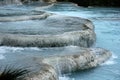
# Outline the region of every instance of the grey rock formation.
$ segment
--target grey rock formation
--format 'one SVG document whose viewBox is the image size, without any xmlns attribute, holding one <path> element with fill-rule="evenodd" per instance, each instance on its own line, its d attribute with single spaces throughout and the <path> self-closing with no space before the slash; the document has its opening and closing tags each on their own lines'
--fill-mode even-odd
<svg viewBox="0 0 120 80">
<path fill-rule="evenodd" d="M 51 14 L 43 12 L 40 13 L 36 15 L 37 14 L 32 14 L 28 15 L 30 14 L 26 14 L 19 16 L 11 16 L 12 14 L 10 16 L 4 17 L 0 17 L 0 22 L 8 22 L 19 21 L 32 20 L 40 19 L 44 19 L 51 15 Z M 13 13 L 13 15 L 14 15 L 14 14 Z"/>
<path fill-rule="evenodd" d="M 20 30 L 19 27 L 11 27 L 13 26 L 6 28 L 2 27 L 0 30 L 0 46 L 4 46 L 27 47 L 58 47 L 72 45 L 83 47 L 90 47 L 95 43 L 96 37 L 94 30 L 94 26 L 92 22 L 86 19 L 81 18 L 77 17 L 73 17 L 67 16 L 57 15 L 49 13 L 44 12 L 41 14 L 30 14 L 28 15 L 26 14 L 13 16 L 9 15 L 2 17 L 0 17 L 0 22 L 8 22 L 7 25 L 11 24 L 11 22 L 15 22 L 13 23 L 16 24 L 15 21 L 20 21 L 33 20 L 39 21 L 40 25 L 36 27 L 36 26 L 29 27 L 23 26 L 22 26 Z M 17 62 L 21 61 L 23 63 L 27 65 L 29 62 L 29 64 L 32 69 L 31 68 L 31 73 L 25 77 L 28 80 L 58 80 L 58 76 L 63 73 L 73 72 L 75 71 L 87 69 L 96 67 L 101 64 L 105 61 L 110 58 L 111 54 L 108 50 L 103 49 L 99 48 L 80 48 L 80 50 L 78 53 L 74 53 L 61 55 L 45 57 L 37 56 L 37 57 L 29 55 L 26 56 L 22 54 L 24 57 L 14 60 Z M 43 0 L 46 2 L 54 2 L 57 0 Z M 25 30 L 25 31 L 22 30 L 26 29 Z M 34 66 L 37 65 L 36 67 Z"/>
<path fill-rule="evenodd" d="M 63 73 L 73 72 L 75 71 L 87 69 L 96 67 L 103 63 L 103 62 L 107 60 L 111 57 L 111 53 L 107 50 L 99 48 L 89 48 L 91 49 L 85 48 L 81 48 L 82 52 L 81 50 L 80 53 L 76 53 L 72 54 L 74 53 L 67 55 L 66 54 L 59 56 L 54 56 L 42 59 L 42 60 L 37 57 L 35 61 L 36 63 L 41 65 L 42 66 L 41 69 L 36 72 L 32 73 L 28 76 L 27 77 L 26 76 L 27 80 L 31 80 L 29 79 L 34 80 L 58 80 L 58 76 Z M 38 67 L 40 67 L 39 65 Z"/>
<path fill-rule="evenodd" d="M 86 49 L 82 52 L 80 53 L 62 56 L 59 56 L 47 58 L 43 60 L 43 63 L 49 64 L 53 66 L 57 71 L 58 73 L 60 70 L 60 73 L 65 73 L 72 72 L 74 71 L 87 69 L 95 67 L 101 64 L 105 61 L 111 57 L 111 53 L 107 50 L 99 48 L 95 48 L 97 49 Z"/>
<path fill-rule="evenodd" d="M 55 55 L 41 56 L 40 56 L 33 54 L 32 56 L 31 53 L 24 54 L 22 53 L 16 53 L 15 56 L 14 53 L 14 52 L 10 54 L 11 53 L 6 53 L 6 54 L 14 55 L 13 57 L 15 59 L 10 59 L 9 60 L 9 56 L 5 58 L 7 58 L 8 58 L 8 60 L 6 59 L 5 62 L 0 61 L 1 65 L 2 63 L 6 64 L 15 65 L 16 63 L 16 66 L 19 65 L 23 66 L 23 68 L 27 67 L 27 69 L 31 72 L 24 77 L 28 80 L 58 80 L 59 75 L 63 74 L 64 73 L 68 73 L 83 70 L 92 68 L 96 67 L 100 65 L 106 61 L 110 58 L 112 54 L 111 55 L 110 51 L 100 48 L 85 48 L 75 47 L 69 47 L 71 48 L 66 51 L 65 48 L 57 48 L 58 51 L 61 51 L 61 49 L 63 53 L 67 52 L 65 53 L 67 54 L 58 54 L 61 53 L 62 52 L 57 52 L 59 53 Z M 54 53 L 54 51 L 55 49 L 50 49 L 49 55 L 50 54 Z M 42 53 L 44 54 L 46 53 L 44 49 L 43 49 Z M 75 50 L 75 52 L 72 52 L 70 49 Z M 79 51 L 76 52 L 76 51 L 77 50 Z M 50 50 L 54 50 L 52 51 Z"/>
<path fill-rule="evenodd" d="M 48 64 L 43 64 L 45 63 L 41 64 L 42 65 L 38 67 L 40 67 L 40 70 L 36 72 L 33 72 L 26 76 L 25 79 L 26 80 L 58 80 L 58 76 L 54 68 L 52 68 L 54 67 Z"/>
<path fill-rule="evenodd" d="M 1 19 L 0 17 L 1 20 L 12 21 L 27 19 L 34 19 L 39 18 L 47 17 L 42 20 L 41 19 L 41 23 L 40 27 L 36 27 L 32 28 L 32 30 L 33 32 L 28 31 L 31 29 L 23 26 L 23 29 L 19 29 L 19 27 L 13 28 L 11 27 L 9 31 L 13 31 L 12 32 L 8 32 L 7 28 L 5 31 L 5 29 L 1 31 L 3 33 L 0 33 L 0 45 L 13 46 L 30 47 L 51 47 L 62 46 L 71 45 L 75 45 L 83 47 L 89 47 L 93 45 L 96 39 L 95 33 L 94 31 L 94 27 L 91 21 L 90 21 L 86 19 L 75 17 L 64 16 L 58 15 L 53 14 L 48 16 L 49 15 L 43 14 L 46 15 L 46 16 L 41 15 L 33 16 L 35 17 L 31 16 L 23 18 L 22 17 L 16 18 L 13 17 L 12 19 L 9 18 L 5 19 Z M 20 31 L 24 29 L 26 30 L 24 31 Z M 41 26 L 41 25 L 43 25 L 42 29 Z M 17 29 L 17 33 L 16 30 L 13 29 Z M 35 28 L 35 32 L 34 30 Z M 8 34 L 9 33 L 11 34 Z M 22 35 L 23 34 L 25 35 Z M 35 34 L 37 35 L 34 35 Z"/>
</svg>

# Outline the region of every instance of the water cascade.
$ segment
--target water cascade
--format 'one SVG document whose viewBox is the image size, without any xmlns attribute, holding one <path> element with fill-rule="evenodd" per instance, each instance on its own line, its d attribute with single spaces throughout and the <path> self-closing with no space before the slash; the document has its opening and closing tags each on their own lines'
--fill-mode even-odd
<svg viewBox="0 0 120 80">
<path fill-rule="evenodd" d="M 58 77 L 64 75 L 62 74 L 70 73 L 87 69 L 90 69 L 96 67 L 100 65 L 110 58 L 112 56 L 111 52 L 105 49 L 99 48 L 91 48 L 95 43 L 96 42 L 96 38 L 95 29 L 92 21 L 79 17 L 67 16 L 53 13 L 49 13 L 49 11 L 43 10 L 40 5 L 36 5 L 32 6 L 31 5 L 23 6 L 27 4 L 24 4 L 20 6 L 15 5 L 14 7 L 5 6 L 7 7 L 0 7 L 0 63 L 2 66 L 9 65 L 15 65 L 13 64 L 19 65 L 30 68 L 31 72 L 28 76 L 25 77 L 25 79 L 30 80 L 57 80 L 62 79 Z M 21 4 L 22 2 L 18 0 L 13 0 L 9 1 L 5 0 L 0 2 L 7 4 Z M 52 8 L 57 5 L 51 5 L 53 6 L 48 8 Z M 28 0 L 26 0 L 30 3 L 32 1 Z"/>
</svg>

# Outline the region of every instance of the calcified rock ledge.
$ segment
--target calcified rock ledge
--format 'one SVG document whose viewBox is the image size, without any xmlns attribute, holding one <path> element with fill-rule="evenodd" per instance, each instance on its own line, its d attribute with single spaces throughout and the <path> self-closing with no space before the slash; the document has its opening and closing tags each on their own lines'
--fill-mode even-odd
<svg viewBox="0 0 120 80">
<path fill-rule="evenodd" d="M 107 50 L 100 48 L 84 48 L 76 47 L 80 50 L 76 52 L 75 53 L 71 52 L 65 54 L 59 55 L 59 54 L 55 56 L 56 55 L 52 56 L 45 57 L 37 56 L 30 56 L 26 57 L 25 55 L 22 55 L 20 59 L 16 58 L 15 63 L 19 65 L 21 61 L 24 66 L 29 66 L 26 68 L 29 68 L 30 73 L 26 75 L 25 76 L 23 80 L 59 80 L 59 75 L 63 74 L 77 71 L 87 69 L 93 68 L 98 66 L 103 63 L 111 57 L 111 53 Z M 13 62 L 12 60 L 12 64 L 14 64 Z M 25 57 L 22 57 L 23 56 Z"/>
<path fill-rule="evenodd" d="M 77 17 L 64 16 L 52 14 L 53 15 L 50 15 L 45 18 L 44 19 L 42 24 L 45 26 L 48 26 L 48 31 L 44 31 L 42 35 L 38 33 L 39 34 L 33 35 L 31 34 L 34 33 L 34 29 L 32 33 L 29 35 L 28 36 L 29 32 L 24 32 L 22 31 L 17 34 L 13 34 L 14 32 L 14 31 L 10 33 L 11 32 L 6 32 L 0 33 L 0 46 L 12 46 L 29 47 L 58 47 L 62 46 L 73 45 L 83 47 L 89 47 L 93 45 L 96 39 L 96 36 L 94 30 L 94 26 L 91 21 Z M 10 18 L 0 19 L 4 21 L 9 21 L 24 20 L 33 18 L 33 19 L 38 17 L 33 16 L 35 17 L 28 18 L 26 17 L 21 18 L 23 17 L 13 18 L 15 17 L 8 19 Z M 49 30 L 49 28 L 51 29 L 53 30 Z M 48 33 L 50 34 L 46 34 L 46 32 Z M 41 14 L 40 16 L 42 16 Z M 49 31 L 51 32 L 48 32 Z M 28 34 L 25 34 L 26 33 Z"/>
<path fill-rule="evenodd" d="M 111 57 L 111 53 L 107 50 L 99 48 L 93 48 L 87 49 L 89 48 L 81 48 L 82 51 L 80 53 L 76 53 L 67 55 L 57 56 L 50 57 L 42 59 L 39 59 L 38 56 L 35 60 L 36 63 L 37 61 L 37 64 L 40 64 L 40 68 L 41 68 L 39 71 L 32 73 L 28 76 L 26 76 L 26 79 L 29 80 L 58 80 L 59 73 L 60 74 L 67 73 L 75 71 L 87 69 L 96 67 L 98 66 L 104 62 Z"/>
<path fill-rule="evenodd" d="M 83 31 L 71 32 L 65 33 L 58 35 L 20 35 L 6 34 L 2 35 L 4 34 L 0 34 L 1 35 L 0 38 L 0 45 L 2 46 L 6 45 L 4 46 L 13 46 L 32 47 L 30 46 L 35 47 L 57 47 L 69 45 L 77 45 L 83 47 L 90 47 L 95 41 L 95 34 L 90 30 L 85 30 Z"/>
<path fill-rule="evenodd" d="M 43 26 L 48 27 L 47 29 L 51 28 L 51 29 L 50 33 L 49 30 L 41 34 L 40 30 L 39 29 L 41 28 L 38 28 L 38 33 L 35 33 L 34 35 L 34 31 L 29 33 L 30 32 L 21 31 L 17 33 L 15 33 L 14 30 L 9 30 L 12 31 L 14 32 L 7 32 L 8 30 L 4 31 L 0 33 L 0 46 L 6 46 L 25 47 L 58 47 L 72 45 L 83 47 L 90 47 L 95 43 L 96 37 L 94 30 L 94 26 L 92 22 L 86 19 L 81 18 L 77 17 L 73 17 L 67 16 L 58 15 L 47 13 L 46 12 L 42 14 L 35 14 L 27 16 L 27 15 L 14 16 L 10 17 L 11 16 L 0 17 L 0 22 L 14 22 L 18 21 L 35 20 L 41 20 Z M 87 69 L 97 67 L 111 57 L 111 53 L 107 50 L 99 48 L 81 48 L 79 53 L 63 54 L 65 55 L 54 56 L 45 58 L 41 58 L 41 56 L 35 57 L 26 57 L 24 60 L 22 57 L 22 62 L 24 61 L 28 63 L 32 60 L 33 63 L 29 66 L 31 67 L 35 67 L 33 66 L 38 65 L 36 66 L 38 70 L 31 70 L 31 73 L 24 78 L 27 80 L 56 80 L 60 79 L 57 77 L 61 74 L 67 73 L 75 71 Z"/>
<path fill-rule="evenodd" d="M 32 20 L 40 19 L 44 19 L 51 15 L 52 14 L 46 13 L 42 13 L 44 14 L 31 15 L 24 15 L 18 16 L 4 17 L 0 17 L 0 22 L 8 22 L 19 21 Z"/>
</svg>

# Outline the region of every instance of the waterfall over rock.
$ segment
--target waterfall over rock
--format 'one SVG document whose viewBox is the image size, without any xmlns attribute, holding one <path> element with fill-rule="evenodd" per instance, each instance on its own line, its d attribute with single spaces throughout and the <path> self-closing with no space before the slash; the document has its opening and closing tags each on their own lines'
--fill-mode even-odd
<svg viewBox="0 0 120 80">
<path fill-rule="evenodd" d="M 72 16 L 58 15 L 58 14 L 48 13 L 49 12 L 41 11 L 41 6 L 40 3 L 46 3 L 47 2 L 49 4 L 50 2 L 56 2 L 56 0 L 39 0 L 38 3 L 36 2 L 36 3 L 32 3 L 32 0 L 0 0 L 0 5 L 11 5 L 11 4 L 17 4 L 17 5 L 12 5 L 12 8 L 9 8 L 9 6 L 0 8 L 0 48 L 1 48 L 1 52 L 3 50 L 2 54 L 0 54 L 0 64 L 3 64 L 3 65 L 13 64 L 13 65 L 16 64 L 16 65 L 21 65 L 26 67 L 26 66 L 30 68 L 30 71 L 31 73 L 28 75 L 25 76 L 25 78 L 26 80 L 59 80 L 59 75 L 66 74 L 66 73 L 71 73 L 71 72 L 79 71 L 79 70 L 90 69 L 98 66 L 110 58 L 112 54 L 111 53 L 111 52 L 105 49 L 102 49 L 102 48 L 91 48 L 94 44 L 96 42 L 96 36 L 93 23 L 89 20 L 80 17 L 72 17 Z M 17 6 L 17 8 L 14 8 L 15 6 Z M 17 6 L 17 5 L 21 5 L 21 6 Z M 31 6 L 33 7 L 31 8 Z M 1 46 L 3 47 L 1 48 Z M 37 6 L 36 6 L 37 3 Z"/>
<path fill-rule="evenodd" d="M 82 48 L 80 49 L 84 51 L 83 52 L 71 54 L 72 55 L 59 56 L 47 58 L 43 60 L 43 63 L 49 64 L 54 66 L 53 67 L 57 70 L 58 73 L 67 73 L 79 70 L 82 70 L 91 68 L 95 67 L 99 65 L 111 57 L 111 53 L 107 50 L 99 48 L 89 49 Z"/>
<path fill-rule="evenodd" d="M 4 21 L 2 22 L 8 21 L 10 23 L 14 21 L 31 20 L 40 20 L 39 22 L 41 26 L 34 26 L 31 31 L 29 27 L 27 30 L 27 27 L 22 26 L 21 29 L 20 29 L 16 27 L 15 29 L 11 27 L 11 28 L 7 30 L 6 28 L 3 30 L 0 31 L 3 33 L 0 33 L 0 45 L 8 46 L 12 46 L 29 47 L 59 47 L 69 45 L 73 45 L 83 47 L 89 47 L 93 45 L 96 39 L 96 36 L 94 30 L 94 26 L 90 20 L 89 22 L 89 20 L 77 17 L 73 17 L 58 15 L 46 13 L 42 13 L 44 14 L 36 15 L 25 16 L 5 17 L 1 17 L 0 21 Z M 22 30 L 26 28 L 26 30 L 24 31 Z M 21 32 L 21 36 L 20 34 Z M 7 25 L 8 27 L 8 24 Z"/>
<path fill-rule="evenodd" d="M 5 54 L 11 54 L 13 59 L 9 58 L 9 56 L 5 56 L 8 57 L 5 62 L 0 60 L 0 63 L 4 63 L 4 65 L 9 64 L 7 63 L 13 64 L 20 65 L 24 67 L 26 67 L 27 66 L 30 71 L 30 74 L 25 76 L 25 79 L 28 80 L 59 80 L 58 77 L 63 74 L 68 73 L 74 72 L 76 71 L 88 69 L 96 67 L 103 63 L 111 57 L 111 52 L 105 49 L 99 48 L 89 48 L 73 47 L 69 47 L 71 49 L 67 49 L 67 51 L 66 52 L 66 48 L 69 48 L 68 47 L 60 48 L 53 48 L 49 49 L 44 48 L 39 52 L 42 52 L 37 54 L 46 54 L 47 51 L 49 55 L 47 56 L 40 55 L 36 55 L 32 52 L 33 53 L 29 53 L 23 54 L 24 50 L 25 51 L 27 50 L 24 48 L 17 48 L 19 49 L 14 52 L 18 51 L 19 52 L 23 51 L 21 52 L 23 53 L 14 53 L 13 49 L 15 49 L 16 48 L 5 47 L 7 48 L 3 47 L 8 51 L 12 51 L 12 53 L 9 53 L 5 52 Z M 57 54 L 53 51 L 58 51 Z M 29 50 L 31 50 L 30 48 Z M 53 55 L 50 55 L 51 54 Z"/>
<path fill-rule="evenodd" d="M 26 75 L 25 79 L 28 80 L 59 80 L 58 77 L 59 75 L 63 74 L 77 71 L 87 69 L 93 68 L 98 66 L 102 63 L 107 60 L 111 57 L 111 55 L 110 51 L 100 48 L 83 48 L 77 47 L 75 48 L 79 51 L 75 52 L 71 52 L 69 49 L 66 53 L 65 48 L 57 48 L 61 51 L 61 50 L 65 53 L 67 54 L 58 54 L 62 52 L 58 52 L 56 56 L 55 55 L 51 55 L 46 57 L 36 55 L 30 56 L 30 53 L 29 55 L 25 54 L 19 55 L 21 54 L 16 54 L 16 56 L 12 57 L 16 60 L 11 61 L 11 58 L 8 62 L 13 64 L 14 62 L 16 65 L 20 65 L 20 64 L 24 66 L 27 66 L 31 69 L 29 69 L 31 73 L 28 75 Z M 45 47 L 42 52 L 43 53 L 45 54 Z M 74 47 L 70 47 L 70 49 L 74 49 Z M 49 54 L 51 54 L 54 52 L 49 52 Z M 23 49 L 22 51 L 24 51 Z M 5 62 L 4 64 L 6 64 Z M 67 53 L 68 52 L 70 53 Z"/>
<path fill-rule="evenodd" d="M 33 80 L 36 80 L 36 78 L 40 78 L 42 80 L 58 80 L 58 78 L 57 77 L 59 76 L 57 76 L 55 77 L 56 74 L 62 75 L 60 74 L 68 73 L 76 71 L 81 70 L 92 68 L 93 68 L 99 65 L 110 58 L 111 57 L 111 53 L 107 50 L 99 48 L 93 48 L 89 49 L 85 48 L 81 48 L 81 51 L 83 52 L 77 53 L 72 54 L 74 53 L 72 53 L 68 55 L 56 56 L 51 57 L 43 59 L 42 62 L 45 64 L 49 64 L 45 66 L 46 69 L 46 67 L 48 68 L 44 71 L 45 72 L 39 71 L 43 73 L 37 75 L 37 76 L 32 77 Z M 38 61 L 36 58 L 36 60 L 38 63 L 41 62 L 41 60 L 40 62 L 38 58 Z M 46 77 L 45 78 L 45 74 L 50 74 Z M 42 77 L 38 77 L 40 76 L 42 75 Z M 48 66 L 53 65 L 50 67 Z M 26 79 L 28 80 L 31 78 Z"/>
</svg>

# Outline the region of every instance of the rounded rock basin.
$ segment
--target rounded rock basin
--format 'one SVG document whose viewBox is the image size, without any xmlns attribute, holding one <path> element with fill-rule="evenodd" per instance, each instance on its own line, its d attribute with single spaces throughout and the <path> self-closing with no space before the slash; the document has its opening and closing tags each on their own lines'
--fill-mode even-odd
<svg viewBox="0 0 120 80">
<path fill-rule="evenodd" d="M 2 66 L 3 67 L 7 66 L 5 65 L 11 66 L 11 65 L 15 67 L 19 67 L 28 68 L 31 72 L 30 76 L 26 76 L 27 80 L 34 79 L 32 80 L 36 80 L 36 78 L 43 80 L 49 80 L 50 78 L 54 78 L 51 80 L 57 80 L 57 78 L 60 74 L 61 73 L 67 73 L 76 71 L 80 70 L 87 69 L 95 67 L 99 65 L 110 58 L 111 54 L 110 51 L 100 48 L 81 48 L 77 46 L 58 47 L 52 48 L 45 48 L 29 47 L 31 48 L 25 47 L 26 48 L 18 47 L 10 47 L 2 46 L 1 48 L 0 46 L 1 53 L 0 51 L 1 55 L 5 58 L 1 58 L 0 61 L 0 62 Z"/>
<path fill-rule="evenodd" d="M 57 47 L 61 46 L 74 45 L 84 47 L 89 47 L 93 45 L 95 41 L 95 39 L 94 26 L 90 20 L 85 19 L 77 17 L 73 17 L 61 15 L 51 14 L 53 13 L 48 13 L 40 11 L 35 11 L 34 9 L 26 10 L 28 9 L 22 10 L 20 8 L 18 8 L 13 12 L 8 12 L 12 9 L 9 10 L 5 9 L 6 10 L 5 13 L 1 12 L 0 13 L 0 45 L 3 46 L 3 45 L 8 46 L 12 46 L 31 47 Z M 22 11 L 20 13 L 19 9 Z M 16 16 L 15 14 L 16 12 Z"/>
<path fill-rule="evenodd" d="M 94 29 L 94 27 L 90 21 L 89 20 L 76 17 L 72 17 L 59 15 L 53 15 L 49 13 L 41 12 L 40 11 L 38 15 L 36 15 L 31 13 L 30 15 L 26 15 L 26 13 L 23 15 L 18 15 L 17 13 L 17 16 L 12 16 L 10 15 L 15 15 L 13 14 L 6 14 L 9 15 L 11 17 L 1 17 L 0 20 L 1 21 L 0 26 L 0 32 L 4 33 L 19 34 L 35 35 L 39 35 L 54 34 L 60 34 L 65 32 L 78 31 L 89 29 Z M 42 20 L 38 20 L 41 18 L 42 16 Z M 34 19 L 39 19 L 37 20 L 32 20 Z"/>
</svg>

